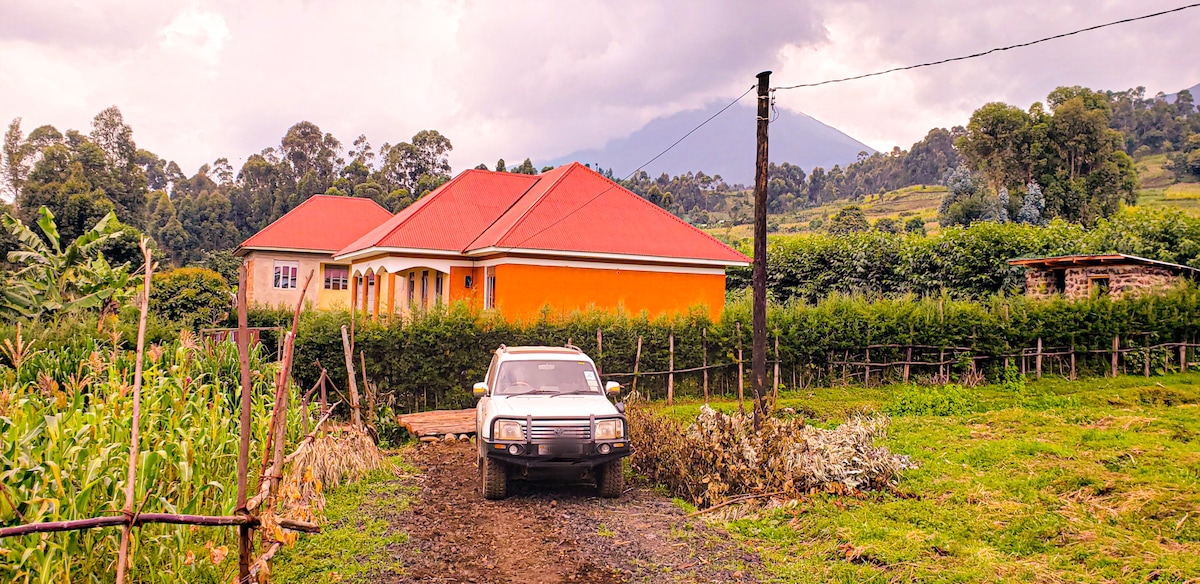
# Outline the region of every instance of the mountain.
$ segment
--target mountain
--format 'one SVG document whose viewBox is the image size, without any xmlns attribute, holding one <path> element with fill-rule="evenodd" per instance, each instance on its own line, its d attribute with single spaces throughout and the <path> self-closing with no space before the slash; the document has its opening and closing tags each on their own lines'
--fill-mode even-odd
<svg viewBox="0 0 1200 584">
<path fill-rule="evenodd" d="M 710 175 L 719 175 L 729 184 L 753 185 L 755 164 L 756 112 L 753 106 L 737 104 L 698 130 L 669 152 L 643 169 L 652 177 L 664 173 L 677 175 L 692 171 L 702 171 Z M 855 161 L 860 152 L 875 153 L 873 149 L 836 129 L 802 113 L 780 110 L 778 117 L 770 126 L 770 160 L 775 163 L 790 162 L 808 171 L 815 166 L 829 168 L 836 164 L 845 165 Z M 721 109 L 720 103 L 702 109 L 686 111 L 655 119 L 628 136 L 609 141 L 603 148 L 584 150 L 544 163 L 556 166 L 575 161 L 611 169 L 618 178 L 624 177 Z"/>
<path fill-rule="evenodd" d="M 1200 98 L 1200 83 L 1187 89 L 1191 94 L 1193 96 L 1193 100 Z M 1164 98 L 1167 103 L 1174 103 L 1176 98 L 1177 93 L 1173 93 L 1165 96 Z"/>
</svg>

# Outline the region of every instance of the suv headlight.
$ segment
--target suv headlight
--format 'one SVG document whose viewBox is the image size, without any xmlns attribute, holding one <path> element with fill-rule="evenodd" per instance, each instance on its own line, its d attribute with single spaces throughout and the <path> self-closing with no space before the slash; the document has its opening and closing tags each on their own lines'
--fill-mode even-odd
<svg viewBox="0 0 1200 584">
<path fill-rule="evenodd" d="M 496 435 L 495 439 L 500 440 L 524 440 L 524 435 L 523 428 L 519 422 L 509 420 L 508 422 L 503 420 L 496 423 Z"/>
<path fill-rule="evenodd" d="M 596 433 L 595 440 L 615 440 L 622 437 L 622 425 L 620 420 L 614 419 L 610 420 L 597 421 L 595 425 Z"/>
</svg>

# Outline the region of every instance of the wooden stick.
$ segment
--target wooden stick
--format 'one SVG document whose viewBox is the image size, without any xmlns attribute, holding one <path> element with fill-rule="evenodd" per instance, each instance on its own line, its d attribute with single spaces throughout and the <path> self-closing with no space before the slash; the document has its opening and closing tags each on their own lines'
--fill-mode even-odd
<svg viewBox="0 0 1200 584">
<path fill-rule="evenodd" d="M 1043 346 L 1042 337 L 1037 339 L 1036 349 L 1035 366 L 1036 378 L 1040 379 L 1042 375 L 1042 370 L 1043 356 L 1042 352 Z"/>
<path fill-rule="evenodd" d="M 125 515 L 112 515 L 93 518 L 67 521 L 41 522 L 0 529 L 0 538 L 22 536 L 31 534 L 81 530 L 128 525 L 130 523 Z M 137 527 L 146 524 L 172 524 L 204 526 L 208 527 L 254 525 L 258 525 L 258 519 L 249 515 L 211 516 L 159 513 L 140 513 L 133 519 L 132 524 Z M 295 530 L 306 532 L 307 528 Z"/>
<path fill-rule="evenodd" d="M 707 327 L 702 330 L 702 349 L 703 383 L 704 400 L 706 404 L 709 402 L 709 379 L 707 357 Z"/>
<path fill-rule="evenodd" d="M 637 388 L 638 373 L 640 362 L 640 358 L 642 346 L 642 336 L 638 335 L 637 346 L 633 371 L 632 392 L 636 392 Z"/>
<path fill-rule="evenodd" d="M 699 510 L 685 516 L 685 519 L 694 517 L 703 514 L 708 513 L 732 504 L 760 498 L 769 497 L 783 494 L 783 490 L 760 494 L 752 494 L 735 497 L 713 506 L 702 510 Z"/>
<path fill-rule="evenodd" d="M 1115 334 L 1112 345 L 1111 370 L 1111 375 L 1115 378 L 1118 374 L 1118 361 L 1120 350 L 1120 336 Z"/>
<path fill-rule="evenodd" d="M 906 351 L 906 360 L 903 367 L 903 383 L 905 384 L 909 383 L 911 360 L 912 362 L 912 355 L 913 347 L 909 346 Z"/>
<path fill-rule="evenodd" d="M 739 413 L 745 413 L 744 406 L 744 371 L 743 348 L 741 334 L 741 326 L 739 321 L 736 325 L 738 340 L 737 346 L 738 356 L 738 409 Z"/>
<path fill-rule="evenodd" d="M 673 405 L 674 389 L 674 340 L 673 331 L 669 331 L 669 356 L 668 373 L 667 400 L 668 405 Z"/>
<path fill-rule="evenodd" d="M 772 393 L 772 408 L 774 408 L 778 400 L 780 380 L 780 362 L 781 360 L 779 352 L 779 331 L 775 330 L 774 348 L 775 360 L 773 373 L 774 385 Z"/>
<path fill-rule="evenodd" d="M 597 348 L 597 352 L 595 361 L 598 373 L 602 375 L 602 361 L 603 357 L 602 330 L 598 327 L 596 336 Z"/>
<path fill-rule="evenodd" d="M 153 272 L 152 255 L 147 245 L 149 240 L 143 236 L 139 244 L 144 257 L 144 272 L 142 293 L 140 297 L 140 309 L 137 339 L 133 394 L 132 425 L 127 480 L 125 487 L 125 502 L 122 512 L 127 521 L 122 532 L 119 551 L 116 580 L 117 584 L 124 584 L 127 567 L 134 513 L 135 485 L 139 444 L 140 408 L 140 398 L 143 375 L 143 363 L 149 299 Z"/>
<path fill-rule="evenodd" d="M 366 375 L 365 353 L 360 351 L 361 373 L 363 381 L 363 390 L 366 395 L 368 407 L 367 420 L 368 424 L 373 424 L 375 420 L 375 408 L 374 395 L 372 391 Z"/>
<path fill-rule="evenodd" d="M 237 501 L 235 509 L 239 513 L 246 513 L 248 462 L 252 403 L 251 398 L 252 384 L 250 376 L 249 349 L 249 331 L 247 325 L 247 268 L 244 262 L 239 268 L 238 311 L 238 325 L 236 337 L 239 356 L 241 395 L 239 433 L 239 448 L 237 472 Z M 249 566 L 253 551 L 251 526 L 242 524 L 239 528 L 239 578 L 248 578 Z"/>
<path fill-rule="evenodd" d="M 362 419 L 359 404 L 359 396 L 354 371 L 352 356 L 352 345 L 348 335 L 347 327 L 343 324 L 342 332 L 345 366 L 346 366 L 349 383 L 350 399 L 350 405 L 352 412 L 352 422 L 356 428 L 362 428 Z"/>
</svg>

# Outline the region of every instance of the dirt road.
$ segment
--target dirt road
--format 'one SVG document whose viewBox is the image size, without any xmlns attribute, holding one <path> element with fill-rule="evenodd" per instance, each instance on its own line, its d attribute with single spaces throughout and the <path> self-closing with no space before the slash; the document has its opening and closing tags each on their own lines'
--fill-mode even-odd
<svg viewBox="0 0 1200 584">
<path fill-rule="evenodd" d="M 480 494 L 476 468 L 476 446 L 466 443 L 434 443 L 415 450 L 412 462 L 423 472 L 417 500 L 406 510 L 389 519 L 393 526 L 404 530 L 411 537 L 401 552 L 406 575 L 399 582 L 531 583 L 544 584 L 568 582 L 607 583 L 642 582 L 750 582 L 758 560 L 722 533 L 696 520 L 684 520 L 684 514 L 669 498 L 640 487 L 632 488 L 619 500 L 599 499 L 590 488 L 576 485 L 516 486 L 514 494 L 504 501 L 485 501 Z"/>
</svg>

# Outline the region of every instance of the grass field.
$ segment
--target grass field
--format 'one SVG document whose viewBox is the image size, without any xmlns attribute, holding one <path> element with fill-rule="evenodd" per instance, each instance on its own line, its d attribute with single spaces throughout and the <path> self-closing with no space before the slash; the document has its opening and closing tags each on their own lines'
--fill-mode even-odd
<svg viewBox="0 0 1200 584">
<path fill-rule="evenodd" d="M 818 496 L 790 507 L 730 521 L 724 526 L 767 560 L 767 579 L 786 582 L 1196 582 L 1200 572 L 1200 373 L 1151 378 L 1130 377 L 1076 381 L 1053 380 L 979 388 L 970 413 L 952 416 L 894 415 L 884 446 L 920 461 L 921 468 L 903 475 L 895 494 L 872 493 L 863 498 Z M 792 407 L 819 425 L 834 425 L 857 412 L 890 410 L 897 388 L 821 389 L 809 394 L 784 396 L 779 406 Z M 699 412 L 697 402 L 662 410 L 683 420 Z M 722 402 L 717 409 L 735 410 L 735 402 Z"/>
</svg>

